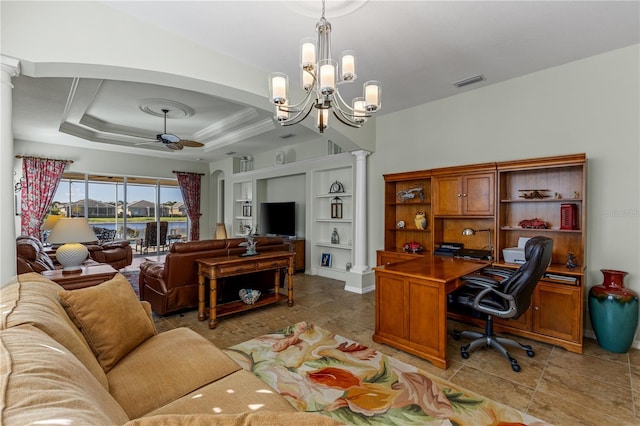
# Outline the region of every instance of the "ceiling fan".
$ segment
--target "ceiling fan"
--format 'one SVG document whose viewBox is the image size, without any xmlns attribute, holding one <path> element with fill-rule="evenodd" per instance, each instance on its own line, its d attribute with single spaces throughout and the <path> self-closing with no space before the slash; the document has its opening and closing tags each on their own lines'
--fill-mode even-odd
<svg viewBox="0 0 640 426">
<path fill-rule="evenodd" d="M 173 134 L 167 133 L 166 127 L 167 113 L 170 111 L 167 109 L 160 110 L 164 113 L 164 133 L 156 135 L 156 139 L 164 144 L 168 149 L 173 150 L 181 150 L 185 147 L 201 147 L 205 145 L 203 143 L 191 140 L 182 140 L 177 136 Z"/>
</svg>

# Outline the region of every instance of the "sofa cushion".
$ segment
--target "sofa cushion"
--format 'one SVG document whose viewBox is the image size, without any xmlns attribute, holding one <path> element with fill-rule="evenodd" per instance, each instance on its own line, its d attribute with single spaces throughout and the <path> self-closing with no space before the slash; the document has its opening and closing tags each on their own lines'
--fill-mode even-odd
<svg viewBox="0 0 640 426">
<path fill-rule="evenodd" d="M 86 339 L 105 372 L 111 370 L 115 364 L 130 352 L 146 340 L 156 334 L 155 326 L 140 303 L 131 285 L 123 275 L 118 273 L 111 279 L 96 286 L 70 291 L 62 290 L 58 293 L 62 304 L 70 317 Z"/>
<path fill-rule="evenodd" d="M 0 423 L 8 425 L 51 424 L 106 425 L 126 423 L 130 419 L 118 404 L 81 362 L 63 346 L 37 328 L 30 325 L 22 325 L 0 331 L 0 399 L 2 409 Z"/>
<path fill-rule="evenodd" d="M 260 411 L 262 412 L 246 412 L 238 414 L 220 415 L 211 414 L 163 415 L 139 418 L 126 423 L 125 426 L 152 426 L 156 425 L 171 426 L 268 426 L 294 425 L 315 426 L 334 426 L 343 425 L 345 424 L 320 414 L 300 412 L 290 413 Z"/>
<path fill-rule="evenodd" d="M 107 374 L 110 392 L 131 418 L 138 418 L 199 388 L 239 370 L 240 366 L 209 341 L 191 329 L 185 328 L 178 328 L 158 334 L 147 340 L 119 362 Z"/>
<path fill-rule="evenodd" d="M 32 272 L 15 277 L 4 285 L 0 292 L 0 300 L 2 304 L 2 309 L 0 315 L 0 329 L 5 329 L 25 324 L 30 324 L 46 333 L 76 356 L 82 363 L 100 382 L 108 391 L 108 382 L 105 374 L 84 337 L 68 316 L 59 301 L 57 293 L 63 287 L 37 273 Z"/>
<path fill-rule="evenodd" d="M 222 414 L 234 414 L 251 411 L 298 412 L 293 406 L 273 389 L 247 370 L 242 369 L 231 374 L 194 391 L 183 397 L 161 407 L 147 415 L 211 413 Z"/>
</svg>

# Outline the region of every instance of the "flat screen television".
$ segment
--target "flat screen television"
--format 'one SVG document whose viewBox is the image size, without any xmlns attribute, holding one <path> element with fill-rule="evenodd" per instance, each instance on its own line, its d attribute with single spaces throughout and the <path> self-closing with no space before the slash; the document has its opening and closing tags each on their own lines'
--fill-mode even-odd
<svg viewBox="0 0 640 426">
<path fill-rule="evenodd" d="M 261 234 L 290 237 L 295 237 L 296 222 L 295 209 L 295 202 L 263 202 L 260 207 L 260 219 L 259 224 Z"/>
</svg>

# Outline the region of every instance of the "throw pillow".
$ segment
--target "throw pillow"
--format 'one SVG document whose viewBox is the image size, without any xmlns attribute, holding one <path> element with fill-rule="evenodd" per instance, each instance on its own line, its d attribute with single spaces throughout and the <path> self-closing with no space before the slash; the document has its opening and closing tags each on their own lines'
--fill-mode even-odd
<svg viewBox="0 0 640 426">
<path fill-rule="evenodd" d="M 73 290 L 62 290 L 58 292 L 60 300 L 68 315 L 84 336 L 105 372 L 109 371 L 117 362 L 146 340 L 156 334 L 156 330 L 152 321 L 141 304 L 131 286 L 125 277 L 118 273 L 111 279 L 96 286 Z"/>
</svg>

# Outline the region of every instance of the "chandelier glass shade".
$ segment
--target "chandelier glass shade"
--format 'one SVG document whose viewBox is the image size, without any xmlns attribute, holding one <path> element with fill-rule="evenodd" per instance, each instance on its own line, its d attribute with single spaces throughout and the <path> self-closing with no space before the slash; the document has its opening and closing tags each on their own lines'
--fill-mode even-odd
<svg viewBox="0 0 640 426">
<path fill-rule="evenodd" d="M 305 38 L 300 43 L 301 84 L 306 94 L 300 102 L 292 104 L 289 98 L 289 80 L 286 74 L 278 72 L 270 73 L 269 80 L 270 101 L 275 105 L 275 118 L 282 126 L 298 124 L 308 116 L 313 109 L 317 110 L 316 124 L 321 134 L 328 127 L 329 111 L 342 123 L 355 128 L 361 127 L 371 115 L 381 109 L 381 82 L 372 80 L 364 83 L 362 97 L 357 97 L 350 103 L 345 102 L 339 91 L 339 85 L 354 82 L 357 77 L 356 70 L 356 57 L 354 52 L 349 50 L 342 53 L 339 61 L 333 60 L 331 54 L 331 25 L 325 18 L 325 9 L 323 0 L 322 15 L 316 26 L 317 39 Z"/>
</svg>

